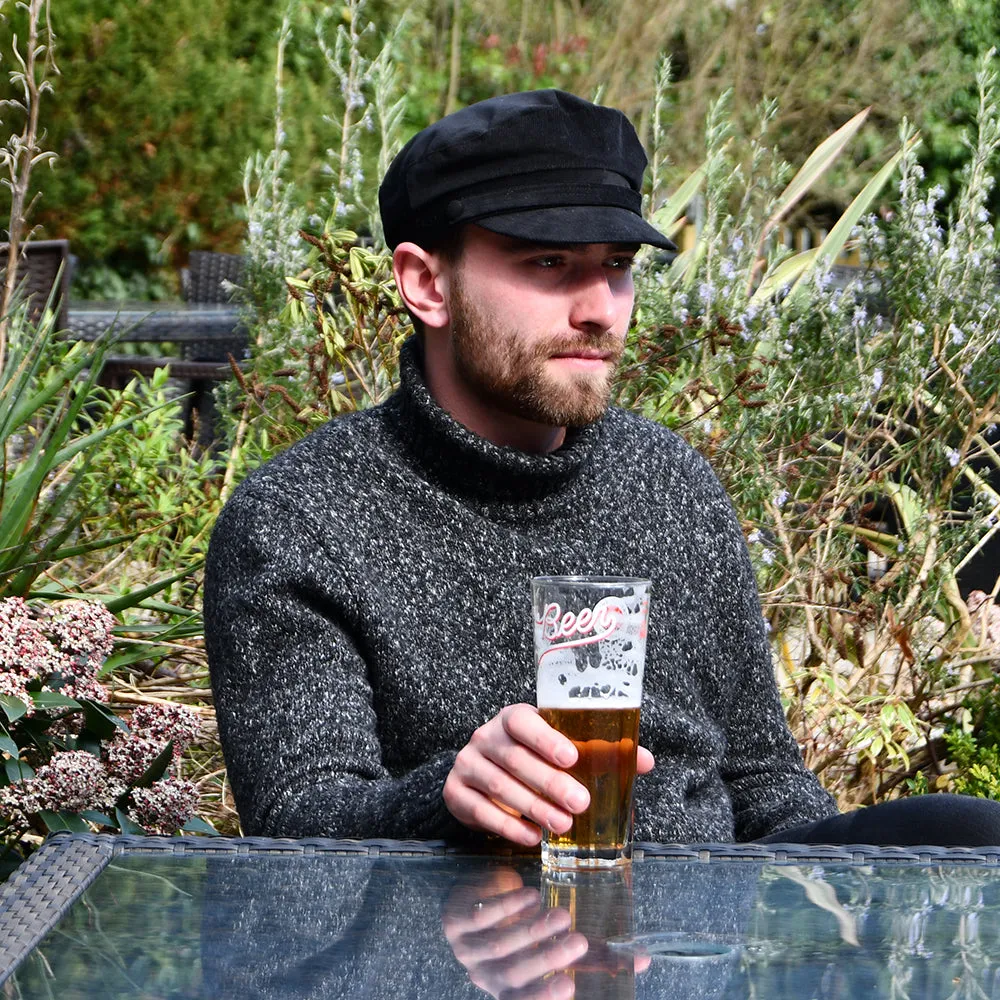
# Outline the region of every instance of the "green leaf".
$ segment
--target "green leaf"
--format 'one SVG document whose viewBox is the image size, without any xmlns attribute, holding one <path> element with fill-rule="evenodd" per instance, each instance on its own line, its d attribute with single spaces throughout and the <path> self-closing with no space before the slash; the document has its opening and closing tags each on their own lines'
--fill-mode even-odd
<svg viewBox="0 0 1000 1000">
<path fill-rule="evenodd" d="M 182 832 L 199 834 L 203 834 L 211 836 L 221 836 L 221 834 L 207 821 L 199 817 L 194 817 L 182 826 Z"/>
<path fill-rule="evenodd" d="M 105 705 L 97 701 L 85 700 L 83 704 L 85 722 L 86 728 L 102 740 L 111 740 L 119 732 L 129 733 L 127 724 Z"/>
<path fill-rule="evenodd" d="M 16 759 L 8 759 L 4 761 L 5 771 L 9 782 L 14 783 L 20 781 L 27 780 L 33 777 L 35 773 L 33 769 L 27 764 Z"/>
<path fill-rule="evenodd" d="M 136 835 L 144 835 L 146 831 L 132 820 L 121 808 L 116 807 L 115 811 L 115 815 L 119 828 L 123 834 Z"/>
<path fill-rule="evenodd" d="M 134 783 L 134 787 L 149 787 L 164 774 L 172 758 L 174 743 L 170 740 L 149 766 L 140 778 Z"/>
<path fill-rule="evenodd" d="M 57 692 L 46 691 L 32 692 L 32 698 L 36 709 L 43 710 L 50 710 L 64 708 L 70 708 L 83 709 L 81 703 Z"/>
<path fill-rule="evenodd" d="M 84 810 L 79 815 L 89 822 L 99 826 L 112 827 L 116 825 L 115 820 L 100 812 L 89 810 Z"/>
<path fill-rule="evenodd" d="M 702 184 L 707 170 L 707 163 L 704 163 L 691 173 L 662 206 L 654 212 L 651 221 L 654 227 L 662 230 L 671 225 L 682 215 Z"/>
<path fill-rule="evenodd" d="M 19 755 L 20 749 L 15 741 L 14 741 L 6 727 L 0 722 L 0 751 L 6 752 L 16 759 Z"/>
<path fill-rule="evenodd" d="M 13 723 L 27 712 L 28 706 L 20 699 L 16 697 L 8 695 L 0 695 L 0 708 L 2 708 L 9 722 Z"/>
<path fill-rule="evenodd" d="M 820 246 L 809 269 L 802 274 L 781 304 L 786 306 L 797 300 L 805 288 L 804 280 L 810 269 L 824 262 L 833 262 L 841 253 L 859 219 L 879 194 L 903 158 L 919 141 L 919 135 L 914 135 L 901 148 L 862 189 L 838 220 Z"/>
<path fill-rule="evenodd" d="M 870 106 L 858 113 L 821 143 L 810 155 L 779 197 L 772 213 L 762 229 L 758 247 L 757 257 L 762 255 L 763 247 L 768 235 L 836 160 L 864 122 L 870 111 Z"/>
<path fill-rule="evenodd" d="M 784 287 L 790 284 L 806 270 L 814 264 L 819 248 L 813 248 L 784 259 L 770 272 L 765 276 L 749 301 L 750 304 L 757 304 L 776 294 Z"/>
<path fill-rule="evenodd" d="M 135 607 L 141 602 L 165 589 L 173 583 L 188 577 L 200 567 L 205 560 L 199 559 L 195 563 L 168 577 L 155 581 L 147 587 L 129 593 L 115 599 L 103 601 L 110 612 L 116 613 L 122 610 Z"/>
<path fill-rule="evenodd" d="M 73 833 L 89 833 L 90 829 L 85 820 L 81 818 L 78 814 L 65 811 L 55 812 L 47 810 L 39 810 L 39 816 L 46 827 L 51 832 L 67 831 Z"/>
</svg>

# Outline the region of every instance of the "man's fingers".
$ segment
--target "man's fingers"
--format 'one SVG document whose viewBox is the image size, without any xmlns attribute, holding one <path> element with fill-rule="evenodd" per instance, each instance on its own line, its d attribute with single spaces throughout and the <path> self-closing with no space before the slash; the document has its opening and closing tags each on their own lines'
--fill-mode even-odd
<svg viewBox="0 0 1000 1000">
<path fill-rule="evenodd" d="M 566 933 L 570 928 L 572 920 L 568 911 L 561 909 L 548 910 L 536 919 L 526 917 L 509 926 L 495 927 L 478 933 L 466 935 L 452 943 L 454 953 L 459 962 L 468 968 L 516 956 L 516 963 L 523 960 L 519 955 L 544 941 Z"/>
<path fill-rule="evenodd" d="M 540 828 L 505 810 L 476 788 L 471 787 L 455 775 L 454 770 L 446 781 L 444 792 L 445 802 L 449 810 L 462 825 L 493 833 L 513 842 L 527 846 L 536 846 L 541 840 Z"/>
<path fill-rule="evenodd" d="M 507 957 L 495 965 L 491 962 L 480 965 L 478 969 L 486 972 L 493 981 L 498 980 L 498 964 L 502 970 L 502 979 L 511 990 L 522 990 L 554 971 L 569 968 L 588 951 L 588 938 L 577 932 L 558 934 L 554 939 L 547 941 L 538 948 L 527 950 Z"/>
<path fill-rule="evenodd" d="M 531 749 L 540 757 L 561 768 L 566 768 L 576 763 L 578 752 L 572 741 L 546 723 L 534 706 L 519 704 L 504 709 L 500 717 L 505 730 L 512 740 Z"/>
<path fill-rule="evenodd" d="M 654 768 L 655 764 L 655 759 L 652 753 L 647 749 L 640 745 L 637 749 L 637 774 L 646 774 Z"/>
<path fill-rule="evenodd" d="M 565 795 L 566 786 L 576 784 L 567 775 L 537 760 L 528 750 L 512 745 L 499 749 L 489 747 L 483 740 L 478 746 L 462 748 L 445 788 L 445 801 L 453 813 L 457 788 L 461 786 L 480 792 L 489 802 L 517 818 L 523 817 L 538 826 L 561 832 L 569 830 L 573 816 L 517 779 L 525 774 L 529 780 L 546 780 Z M 464 808 L 485 814 L 477 821 L 493 832 L 501 832 L 493 825 L 484 825 L 497 819 L 492 809 L 487 809 L 486 804 L 471 797 L 464 797 Z M 486 755 L 493 754 L 502 761 L 499 766 Z M 518 755 L 524 758 L 519 765 L 511 764 Z M 467 822 L 466 816 L 456 816 L 463 822 Z"/>
<path fill-rule="evenodd" d="M 538 889 L 524 887 L 496 896 L 478 895 L 477 887 L 469 886 L 449 898 L 442 917 L 446 938 L 451 942 L 464 935 L 479 933 L 498 925 L 508 925 L 515 920 L 526 919 L 541 907 Z"/>
<path fill-rule="evenodd" d="M 572 824 L 572 814 L 559 807 L 564 803 L 587 806 L 586 791 L 582 790 L 584 799 L 577 792 L 577 783 L 566 774 L 539 761 L 525 748 L 515 747 L 497 752 L 500 766 L 485 756 L 466 777 L 466 782 L 481 791 L 496 803 L 509 808 L 538 825 L 557 832 L 566 832 Z M 537 788 L 536 782 L 546 787 Z"/>
</svg>

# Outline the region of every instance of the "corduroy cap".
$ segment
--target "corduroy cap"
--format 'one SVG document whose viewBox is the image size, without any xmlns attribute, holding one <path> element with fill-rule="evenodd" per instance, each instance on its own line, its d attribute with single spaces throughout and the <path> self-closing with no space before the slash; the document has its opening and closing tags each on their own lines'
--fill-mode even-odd
<svg viewBox="0 0 1000 1000">
<path fill-rule="evenodd" d="M 593 104 L 561 90 L 540 90 L 506 95 L 482 101 L 445 117 L 416 134 L 395 157 L 380 186 L 379 203 L 386 243 L 393 249 L 404 240 L 431 247 L 450 227 L 471 222 L 500 234 L 545 243 L 644 243 L 675 251 L 674 243 L 643 220 L 641 213 L 641 185 L 647 159 L 632 125 L 622 112 Z"/>
</svg>

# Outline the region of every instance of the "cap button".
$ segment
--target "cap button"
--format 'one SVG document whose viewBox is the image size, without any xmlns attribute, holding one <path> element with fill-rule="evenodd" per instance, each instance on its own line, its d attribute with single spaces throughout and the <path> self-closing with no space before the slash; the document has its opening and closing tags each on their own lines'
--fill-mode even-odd
<svg viewBox="0 0 1000 1000">
<path fill-rule="evenodd" d="M 452 199 L 446 206 L 445 213 L 449 222 L 453 223 L 461 217 L 464 208 L 462 201 L 457 199 Z"/>
</svg>

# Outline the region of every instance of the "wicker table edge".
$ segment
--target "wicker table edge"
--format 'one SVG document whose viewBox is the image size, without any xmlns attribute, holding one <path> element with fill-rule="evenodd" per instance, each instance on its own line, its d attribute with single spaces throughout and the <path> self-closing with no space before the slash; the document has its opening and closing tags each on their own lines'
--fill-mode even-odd
<svg viewBox="0 0 1000 1000">
<path fill-rule="evenodd" d="M 104 869 L 113 855 L 111 838 L 57 837 L 50 838 L 0 886 L 0 985 L 61 918 Z"/>
<path fill-rule="evenodd" d="M 537 854 L 495 845 L 456 845 L 443 840 L 399 840 L 386 838 L 356 839 L 174 836 L 170 837 L 58 833 L 49 838 L 44 846 L 75 843 L 96 845 L 111 856 L 140 853 L 209 854 L 326 854 L 356 856 L 448 856 L 537 858 Z M 894 863 L 920 865 L 960 864 L 1000 866 L 1000 845 L 987 847 L 943 847 L 931 845 L 902 846 L 730 843 L 664 844 L 638 841 L 633 848 L 633 859 L 698 862 L 743 861 L 762 863 L 811 863 L 824 862 L 859 865 Z"/>
</svg>

